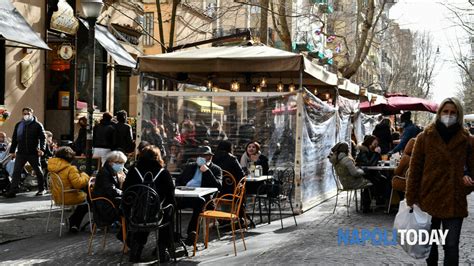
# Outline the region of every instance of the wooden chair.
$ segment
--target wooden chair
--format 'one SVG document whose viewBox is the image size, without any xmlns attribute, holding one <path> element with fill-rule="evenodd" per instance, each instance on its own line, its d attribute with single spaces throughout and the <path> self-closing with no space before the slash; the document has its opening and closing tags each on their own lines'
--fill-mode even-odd
<svg viewBox="0 0 474 266">
<path fill-rule="evenodd" d="M 93 187 L 95 183 L 95 177 L 91 177 L 89 180 L 88 185 L 88 194 L 92 204 L 92 205 L 94 209 L 94 204 L 100 201 L 107 202 L 105 203 L 109 204 L 112 208 L 117 209 L 113 202 L 110 200 L 104 197 L 92 197 L 92 193 Z M 89 240 L 88 249 L 88 254 L 91 255 L 91 251 L 93 239 L 96 233 L 96 231 L 98 226 L 98 222 L 94 216 L 94 221 L 92 226 L 91 235 Z M 126 234 L 125 221 L 124 217 L 121 217 L 122 227 L 122 231 L 123 247 L 122 252 L 125 253 L 127 252 L 126 238 Z M 104 250 L 106 245 L 107 230 L 110 225 L 108 224 L 100 224 L 99 227 L 102 227 L 104 231 L 103 243 L 102 246 Z"/>
<path fill-rule="evenodd" d="M 77 189 L 65 189 L 62 181 L 59 175 L 50 171 L 47 176 L 48 180 L 48 186 L 51 191 L 57 189 L 59 192 L 59 198 L 55 198 L 53 193 L 50 194 L 51 204 L 50 209 L 47 220 L 46 228 L 46 232 L 48 232 L 49 226 L 49 222 L 52 210 L 53 205 L 61 207 L 61 216 L 60 225 L 59 238 L 62 234 L 62 226 L 65 224 L 64 219 L 64 210 L 66 206 L 71 207 L 82 205 L 87 205 L 88 209 L 89 223 L 91 224 L 90 206 L 86 198 L 83 203 L 75 204 L 64 204 L 65 193 L 74 192 L 81 192 Z"/>
<path fill-rule="evenodd" d="M 208 202 L 204 208 L 204 211 L 200 214 L 198 222 L 196 228 L 196 236 L 194 244 L 193 256 L 195 256 L 196 250 L 197 241 L 199 236 L 199 230 L 202 219 L 206 219 L 206 226 L 204 242 L 206 248 L 208 247 L 209 233 L 209 219 L 216 219 L 229 220 L 231 225 L 233 242 L 234 247 L 234 251 L 235 257 L 237 254 L 235 240 L 235 222 L 237 220 L 239 227 L 245 251 L 246 250 L 246 246 L 242 227 L 240 221 L 239 217 L 240 209 L 244 200 L 246 179 L 242 178 L 238 184 L 237 184 L 233 194 L 226 194 L 212 200 Z M 227 212 L 216 210 L 206 210 L 206 208 L 212 201 L 216 207 L 221 203 L 226 202 L 231 204 L 231 211 Z"/>
</svg>

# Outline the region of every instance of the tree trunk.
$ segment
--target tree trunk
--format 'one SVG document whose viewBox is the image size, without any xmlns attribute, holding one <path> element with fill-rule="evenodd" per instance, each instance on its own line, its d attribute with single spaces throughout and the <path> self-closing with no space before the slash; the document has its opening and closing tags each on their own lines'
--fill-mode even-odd
<svg viewBox="0 0 474 266">
<path fill-rule="evenodd" d="M 174 45 L 174 35 L 176 23 L 176 17 L 177 7 L 180 2 L 180 0 L 173 0 L 172 12 L 171 15 L 170 28 L 169 45 L 169 49 L 172 49 Z"/>
<path fill-rule="evenodd" d="M 260 38 L 260 42 L 264 44 L 268 44 L 268 10 L 269 0 L 260 0 L 260 28 L 259 32 Z"/>
<path fill-rule="evenodd" d="M 160 46 L 161 46 L 162 53 L 166 53 L 166 48 L 164 45 L 165 43 L 164 38 L 163 27 L 163 23 L 161 9 L 160 0 L 156 0 L 157 14 L 158 24 L 159 32 L 159 36 L 161 44 Z"/>
<path fill-rule="evenodd" d="M 291 35 L 289 29 L 288 22 L 286 18 L 286 14 L 285 1 L 287 0 L 278 0 L 278 12 L 275 12 L 273 1 L 270 2 L 271 11 L 273 25 L 275 30 L 280 38 L 284 44 L 284 49 L 288 51 L 292 51 Z M 277 23 L 276 13 L 278 16 L 278 21 Z M 278 25 L 280 24 L 281 26 Z"/>
</svg>

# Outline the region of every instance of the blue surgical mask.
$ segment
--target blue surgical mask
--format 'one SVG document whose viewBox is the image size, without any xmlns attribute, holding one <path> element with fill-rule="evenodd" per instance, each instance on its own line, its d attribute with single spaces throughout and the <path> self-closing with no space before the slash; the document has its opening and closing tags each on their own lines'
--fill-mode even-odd
<svg viewBox="0 0 474 266">
<path fill-rule="evenodd" d="M 201 166 L 206 164 L 206 159 L 202 157 L 197 157 L 196 162 L 198 166 Z"/>
<path fill-rule="evenodd" d="M 117 163 L 113 163 L 112 166 L 112 168 L 116 174 L 117 173 L 123 171 L 124 167 L 124 164 Z"/>
</svg>

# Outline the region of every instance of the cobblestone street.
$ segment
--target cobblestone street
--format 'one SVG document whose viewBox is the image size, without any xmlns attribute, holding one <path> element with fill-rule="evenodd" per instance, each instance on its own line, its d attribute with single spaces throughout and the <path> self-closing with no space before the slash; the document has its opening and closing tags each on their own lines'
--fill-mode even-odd
<svg viewBox="0 0 474 266">
<path fill-rule="evenodd" d="M 245 233 L 247 248 L 245 252 L 239 235 L 237 235 L 237 257 L 234 256 L 230 233 L 226 232 L 218 241 L 213 233 L 208 249 L 204 250 L 201 244 L 196 257 L 178 257 L 178 264 L 187 265 L 201 264 L 216 265 L 287 265 L 291 264 L 304 265 L 314 264 L 327 265 L 356 264 L 389 265 L 424 264 L 424 261 L 412 259 L 398 246 L 374 246 L 370 244 L 363 246 L 337 246 L 337 229 L 349 229 L 374 228 L 391 229 L 395 213 L 389 215 L 380 210 L 375 213 L 368 214 L 356 213 L 353 208 L 347 217 L 343 197 L 335 214 L 331 214 L 335 199 L 333 198 L 297 217 L 298 227 L 290 216 L 284 220 L 284 229 L 281 229 L 280 222 L 276 219 L 269 225 L 265 223 Z M 54 213 L 51 226 L 52 232 L 45 233 L 47 212 L 37 210 L 32 213 L 17 214 L 1 217 L 0 222 L 1 229 L 0 264 L 5 265 L 33 264 L 78 265 L 97 265 L 127 263 L 128 255 L 120 256 L 121 243 L 112 234 L 108 234 L 106 249 L 102 249 L 102 232 L 100 232 L 94 242 L 94 255 L 87 255 L 87 244 L 89 233 L 83 232 L 73 235 L 66 232 L 60 239 L 58 235 L 59 212 Z M 474 222 L 470 216 L 464 222 L 460 250 L 460 263 L 467 265 L 474 261 L 474 238 Z M 153 262 L 152 249 L 152 238 L 150 237 L 143 257 Z M 6 199 L 0 199 L 0 209 L 13 208 Z M 49 207 L 46 203 L 49 196 L 42 199 L 32 198 L 41 205 Z M 473 198 L 469 197 L 471 213 L 473 209 Z M 16 204 L 23 204 L 20 199 L 29 199 L 19 196 Z M 192 254 L 192 247 L 188 247 L 190 254 Z M 442 252 L 439 260 L 442 261 Z"/>
</svg>

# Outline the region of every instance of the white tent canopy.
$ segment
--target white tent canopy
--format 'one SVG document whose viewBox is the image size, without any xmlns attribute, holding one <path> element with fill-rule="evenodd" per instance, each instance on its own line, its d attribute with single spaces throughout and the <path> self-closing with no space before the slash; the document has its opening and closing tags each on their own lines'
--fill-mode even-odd
<svg viewBox="0 0 474 266">
<path fill-rule="evenodd" d="M 286 84 L 292 83 L 297 84 L 302 73 L 304 85 L 337 86 L 338 79 L 336 75 L 327 71 L 321 66 L 307 59 L 302 55 L 281 50 L 262 45 L 254 46 L 211 47 L 164 54 L 143 56 L 139 57 L 139 71 L 143 73 L 158 73 L 165 78 L 175 79 L 181 82 L 204 84 L 208 78 L 212 78 L 215 85 L 226 85 L 235 80 L 244 83 L 250 79 L 266 77 L 268 84 L 276 84 L 281 81 Z"/>
<path fill-rule="evenodd" d="M 466 114 L 468 115 L 464 115 L 464 120 L 467 121 L 474 121 L 474 114 Z"/>
</svg>

